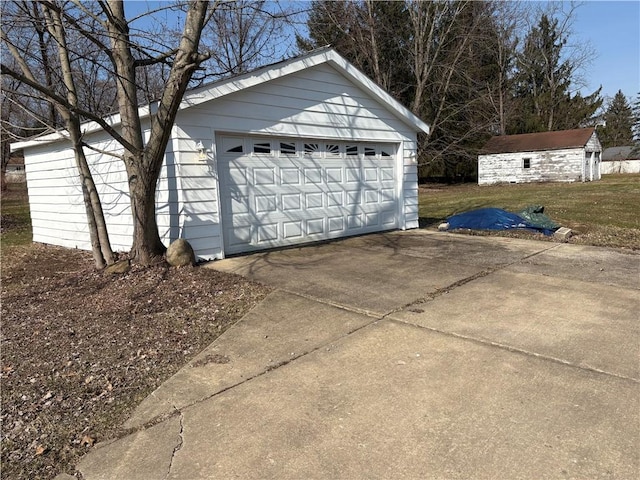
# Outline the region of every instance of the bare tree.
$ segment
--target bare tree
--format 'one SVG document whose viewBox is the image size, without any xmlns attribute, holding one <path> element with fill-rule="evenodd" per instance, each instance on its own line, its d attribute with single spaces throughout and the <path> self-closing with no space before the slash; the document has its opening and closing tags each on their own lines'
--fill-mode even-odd
<svg viewBox="0 0 640 480">
<path fill-rule="evenodd" d="M 186 11 L 182 32 L 176 45 L 165 49 L 161 39 L 139 38 L 131 35 L 122 0 L 102 0 L 92 3 L 73 0 L 69 3 L 53 0 L 38 2 L 46 16 L 43 20 L 50 35 L 55 39 L 60 63 L 60 79 L 65 88 L 64 96 L 45 79 L 35 77 L 29 66 L 30 50 L 19 50 L 15 41 L 2 31 L 2 42 L 20 65 L 20 71 L 2 63 L 2 73 L 17 79 L 34 89 L 53 103 L 64 118 L 66 127 L 78 158 L 82 160 L 84 144 L 79 130 L 82 119 L 94 121 L 122 146 L 124 152 L 121 156 L 127 172 L 133 224 L 133 240 L 131 258 L 143 264 L 149 264 L 164 253 L 165 248 L 159 237 L 155 212 L 155 191 L 171 129 L 184 93 L 195 71 L 208 56 L 199 52 L 200 37 L 210 11 L 215 11 L 218 4 L 200 0 L 182 4 Z M 109 72 L 114 85 L 121 122 L 117 129 L 102 117 L 103 111 L 95 111 L 91 105 L 80 103 L 71 65 L 77 58 L 67 39 L 69 30 L 93 46 L 96 53 L 93 60 L 87 55 L 82 56 L 83 61 L 92 62 L 97 72 Z M 149 66 L 166 64 L 167 73 L 166 80 L 159 91 L 157 106 L 151 114 L 149 139 L 145 142 L 139 103 L 149 93 L 137 74 Z M 90 194 L 96 188 L 89 188 Z"/>
<path fill-rule="evenodd" d="M 296 12 L 289 5 L 283 6 L 279 2 L 260 0 L 237 0 L 239 1 L 221 3 L 211 16 L 211 20 L 203 30 L 201 43 L 211 52 L 211 58 L 203 64 L 207 76 L 224 76 L 230 74 L 240 74 L 264 64 L 278 60 L 288 42 L 289 32 L 287 28 L 289 19 Z"/>
<path fill-rule="evenodd" d="M 83 148 L 80 117 L 75 113 L 79 107 L 78 99 L 66 36 L 60 10 L 48 2 L 34 3 L 23 2 L 15 4 L 17 12 L 27 16 L 36 34 L 39 55 L 37 64 L 42 70 L 43 78 L 37 79 L 29 60 L 33 61 L 33 55 L 26 55 L 26 50 L 19 50 L 19 42 L 10 39 L 4 28 L 1 32 L 2 40 L 20 71 L 14 70 L 3 63 L 1 71 L 51 98 L 50 104 L 62 118 L 72 144 L 81 184 L 95 265 L 98 269 L 114 262 L 114 255 L 110 243 L 101 203 L 96 188 Z M 63 95 L 55 85 L 50 48 L 47 36 L 52 40 L 51 45 L 57 47 L 57 62 L 60 70 Z M 52 109 L 50 113 L 50 120 L 55 123 L 55 113 Z"/>
</svg>

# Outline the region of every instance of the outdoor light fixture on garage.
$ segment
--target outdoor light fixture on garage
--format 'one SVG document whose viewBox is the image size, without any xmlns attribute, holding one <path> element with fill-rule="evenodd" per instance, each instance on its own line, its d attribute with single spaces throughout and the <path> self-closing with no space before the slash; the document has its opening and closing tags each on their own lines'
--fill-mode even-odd
<svg viewBox="0 0 640 480">
<path fill-rule="evenodd" d="M 203 161 L 207 159 L 207 152 L 205 147 L 202 142 L 203 141 L 198 141 L 196 144 L 196 149 L 198 153 L 198 158 Z"/>
</svg>

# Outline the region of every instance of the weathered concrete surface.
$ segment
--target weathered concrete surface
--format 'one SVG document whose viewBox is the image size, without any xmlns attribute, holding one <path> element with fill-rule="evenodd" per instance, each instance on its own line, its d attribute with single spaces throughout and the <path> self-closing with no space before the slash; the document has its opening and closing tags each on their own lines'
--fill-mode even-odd
<svg viewBox="0 0 640 480">
<path fill-rule="evenodd" d="M 640 380 L 640 290 L 612 286 L 554 277 L 501 271 L 466 284 L 446 294 L 425 302 L 419 302 L 401 311 L 391 314 L 390 318 L 397 319 L 436 330 L 520 350 L 581 367 L 604 371 L 614 375 Z"/>
<path fill-rule="evenodd" d="M 84 480 L 111 480 L 116 479 L 139 480 L 160 479 L 165 478 L 169 474 L 174 454 L 183 444 L 182 434 L 183 430 L 181 415 L 177 415 L 146 430 L 140 431 L 114 442 L 98 445 L 91 453 L 83 458 L 76 469 L 82 473 Z"/>
<path fill-rule="evenodd" d="M 224 271 L 239 274 L 276 287 L 333 303 L 363 310 L 372 314 L 383 315 L 414 301 L 418 298 L 499 266 L 504 266 L 558 245 L 557 244 L 511 239 L 498 239 L 494 242 L 481 238 L 427 233 L 422 230 L 356 237 L 339 242 L 232 258 L 211 263 L 209 267 Z"/>
<path fill-rule="evenodd" d="M 231 329 L 222 335 L 191 362 L 163 384 L 140 404 L 132 416 L 125 424 L 125 428 L 137 428 L 162 415 L 166 415 L 210 397 L 232 386 L 237 385 L 295 359 L 342 337 L 376 319 L 280 291 L 275 291 Z"/>
<path fill-rule="evenodd" d="M 236 258 L 214 263 L 212 267 L 239 273 L 281 288 L 145 401 L 129 423 L 140 431 L 91 451 L 78 468 L 86 480 L 97 478 L 416 478 L 437 479 L 640 478 L 640 429 L 639 332 L 640 254 L 546 242 L 460 236 L 418 231 L 366 236 L 328 244 Z M 161 423 L 147 429 L 140 426 L 153 418 Z M 156 416 L 176 412 L 163 421 Z"/>
<path fill-rule="evenodd" d="M 184 411 L 184 447 L 175 455 L 169 479 L 221 478 L 292 479 L 307 478 L 406 478 L 468 479 L 473 478 L 634 478 L 638 470 L 637 434 L 639 406 L 636 383 L 548 361 L 387 321 L 360 330 L 328 351 L 320 351 Z"/>
<path fill-rule="evenodd" d="M 548 249 L 539 254 L 522 260 L 509 266 L 508 270 L 562 278 L 570 280 L 580 280 L 593 283 L 617 286 L 634 289 L 640 289 L 640 256 L 637 252 L 578 245 L 557 244 L 554 248 Z"/>
</svg>

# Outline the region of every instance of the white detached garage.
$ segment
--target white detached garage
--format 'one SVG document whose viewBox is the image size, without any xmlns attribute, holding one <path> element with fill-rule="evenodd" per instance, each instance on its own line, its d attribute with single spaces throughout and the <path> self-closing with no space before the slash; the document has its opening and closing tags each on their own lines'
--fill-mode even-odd
<svg viewBox="0 0 640 480">
<path fill-rule="evenodd" d="M 173 128 L 157 190 L 157 217 L 161 237 L 166 244 L 180 237 L 190 241 L 199 259 L 222 258 L 226 255 L 386 230 L 418 227 L 417 132 L 430 132 L 426 125 L 332 49 L 326 48 L 187 92 Z M 63 135 L 58 133 L 13 146 L 24 151 L 34 241 L 90 250 L 89 236 L 73 153 Z M 98 151 L 122 151 L 97 125 L 85 125 L 85 140 L 95 149 L 87 152 L 101 195 L 113 249 L 131 249 L 131 219 L 126 174 L 120 160 Z"/>
</svg>

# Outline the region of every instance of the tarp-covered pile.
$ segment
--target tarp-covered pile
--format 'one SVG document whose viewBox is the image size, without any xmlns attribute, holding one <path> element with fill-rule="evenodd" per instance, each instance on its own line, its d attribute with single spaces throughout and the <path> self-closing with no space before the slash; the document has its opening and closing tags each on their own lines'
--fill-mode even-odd
<svg viewBox="0 0 640 480">
<path fill-rule="evenodd" d="M 462 213 L 448 218 L 449 229 L 495 230 L 522 229 L 526 229 L 536 231 L 548 235 L 552 235 L 560 226 L 551 220 L 548 216 L 544 215 L 544 207 L 540 206 L 531 206 L 517 213 L 510 212 L 496 208 L 485 208 Z"/>
</svg>

